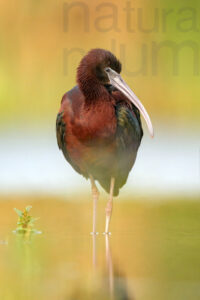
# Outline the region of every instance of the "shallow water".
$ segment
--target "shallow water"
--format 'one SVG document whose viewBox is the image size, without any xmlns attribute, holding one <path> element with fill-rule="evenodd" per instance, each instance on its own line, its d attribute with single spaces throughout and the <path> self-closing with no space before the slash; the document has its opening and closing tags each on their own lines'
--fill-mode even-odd
<svg viewBox="0 0 200 300">
<path fill-rule="evenodd" d="M 179 199 L 172 199 L 148 203 L 144 201 L 137 202 L 121 201 L 115 200 L 111 227 L 112 235 L 105 237 L 102 233 L 104 229 L 104 211 L 105 201 L 99 201 L 98 220 L 99 236 L 90 236 L 92 221 L 92 203 L 86 200 L 79 202 L 64 201 L 64 199 L 35 198 L 23 198 L 1 199 L 0 228 L 0 299 L 4 300 L 45 299 L 63 300 L 72 299 L 98 299 L 173 300 L 200 299 L 200 204 L 197 200 L 183 201 Z M 33 207 L 31 213 L 34 217 L 40 217 L 36 224 L 37 230 L 42 230 L 43 234 L 26 237 L 16 236 L 11 232 L 16 226 L 17 217 L 12 207 L 21 209 L 30 203 Z"/>
</svg>

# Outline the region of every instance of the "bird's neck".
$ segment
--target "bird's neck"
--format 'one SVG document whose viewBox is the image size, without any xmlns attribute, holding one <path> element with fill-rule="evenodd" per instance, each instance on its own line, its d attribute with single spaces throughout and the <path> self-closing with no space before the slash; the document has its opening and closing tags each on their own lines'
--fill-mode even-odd
<svg viewBox="0 0 200 300">
<path fill-rule="evenodd" d="M 83 94 L 85 98 L 85 103 L 89 105 L 100 101 L 108 101 L 110 97 L 109 98 L 109 93 L 108 91 L 99 81 L 93 74 L 88 71 L 87 72 L 82 68 L 83 69 L 79 69 L 77 75 L 77 82 L 79 87 Z"/>
</svg>

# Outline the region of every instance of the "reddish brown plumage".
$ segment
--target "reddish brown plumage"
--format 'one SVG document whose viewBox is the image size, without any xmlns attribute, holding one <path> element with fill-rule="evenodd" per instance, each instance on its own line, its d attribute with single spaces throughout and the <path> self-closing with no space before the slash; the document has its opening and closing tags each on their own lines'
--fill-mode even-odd
<svg viewBox="0 0 200 300">
<path fill-rule="evenodd" d="M 111 67 L 119 73 L 121 72 L 121 64 L 111 52 L 100 49 L 93 49 L 82 59 L 79 66 L 77 70 L 77 82 L 80 89 L 85 97 L 85 100 L 87 103 L 91 101 L 94 103 L 94 99 L 100 99 L 109 100 L 109 95 L 102 83 L 108 82 L 107 76 L 102 72 L 105 67 Z"/>
<path fill-rule="evenodd" d="M 85 105 L 84 97 L 80 94 L 80 90 L 76 87 L 71 92 L 64 95 L 61 106 L 60 112 L 63 112 L 63 121 L 66 125 L 65 136 L 65 142 L 67 146 L 67 151 L 70 157 L 79 167 L 84 175 L 85 172 L 87 163 L 91 163 L 93 159 L 97 159 L 98 148 L 105 147 L 107 143 L 111 147 L 111 139 L 114 140 L 116 129 L 116 119 L 114 107 L 111 102 L 98 99 L 96 99 L 96 104 L 92 103 Z M 77 99 L 76 102 L 72 100 Z"/>
<path fill-rule="evenodd" d="M 118 190 L 126 181 L 128 174 L 132 167 L 135 160 L 137 151 L 142 137 L 142 130 L 130 137 L 130 132 L 133 128 L 133 123 L 137 122 L 139 127 L 141 124 L 138 110 L 129 103 L 126 98 L 121 92 L 110 92 L 107 86 L 108 82 L 108 78 L 104 70 L 105 67 L 110 67 L 120 74 L 121 68 L 121 64 L 111 52 L 100 49 L 94 49 L 87 54 L 82 60 L 77 71 L 77 81 L 78 85 L 68 92 L 63 96 L 60 109 L 57 120 L 57 136 L 59 148 L 63 151 L 65 157 L 74 168 L 78 172 L 88 178 L 89 174 L 93 175 L 107 191 L 109 190 L 110 178 L 113 175 L 116 179 L 114 195 L 118 194 Z M 129 118 L 133 119 L 131 125 L 123 129 L 123 124 L 129 122 Z M 120 117 L 123 119 L 120 124 Z"/>
</svg>

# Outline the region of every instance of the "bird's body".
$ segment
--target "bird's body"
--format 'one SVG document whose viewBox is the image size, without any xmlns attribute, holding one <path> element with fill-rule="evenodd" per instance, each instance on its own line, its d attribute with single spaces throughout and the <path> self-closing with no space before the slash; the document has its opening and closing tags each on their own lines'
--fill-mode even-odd
<svg viewBox="0 0 200 300">
<path fill-rule="evenodd" d="M 129 173 L 136 159 L 137 151 L 141 141 L 142 135 L 142 130 L 139 111 L 134 105 L 127 103 L 123 94 L 118 91 L 107 92 L 106 98 L 98 98 L 93 103 L 85 104 L 85 98 L 77 85 L 64 95 L 62 100 L 60 112 L 57 118 L 57 135 L 59 147 L 63 152 L 68 161 L 77 172 L 88 178 L 90 174 L 97 180 L 106 191 L 109 192 L 110 186 L 110 178 L 115 176 L 115 182 L 114 195 L 118 194 L 119 190 L 126 182 Z"/>
<path fill-rule="evenodd" d="M 129 173 L 135 161 L 137 153 L 143 134 L 141 123 L 139 109 L 142 113 L 151 131 L 152 129 L 150 120 L 144 108 L 135 95 L 125 83 L 119 74 L 121 70 L 121 64 L 111 52 L 100 49 L 93 49 L 82 60 L 78 68 L 77 75 L 77 85 L 63 96 L 60 109 L 57 118 L 56 126 L 58 146 L 62 151 L 66 159 L 76 171 L 91 180 L 94 203 L 94 215 L 93 232 L 96 232 L 96 202 L 98 195 L 95 180 L 97 180 L 106 191 L 111 193 L 106 210 L 106 233 L 108 233 L 108 227 L 110 220 L 112 208 L 112 195 L 118 195 L 120 189 L 126 182 Z"/>
</svg>

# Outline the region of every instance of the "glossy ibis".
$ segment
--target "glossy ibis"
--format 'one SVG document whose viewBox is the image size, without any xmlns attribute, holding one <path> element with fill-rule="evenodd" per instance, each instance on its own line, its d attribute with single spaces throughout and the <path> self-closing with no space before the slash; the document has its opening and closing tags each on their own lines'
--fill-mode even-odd
<svg viewBox="0 0 200 300">
<path fill-rule="evenodd" d="M 128 175 L 134 164 L 143 133 L 140 117 L 140 111 L 144 118 L 151 136 L 153 137 L 153 128 L 149 117 L 145 109 L 135 94 L 124 81 L 120 75 L 121 69 L 121 64 L 117 58 L 109 51 L 101 49 L 93 49 L 87 55 L 83 57 L 77 70 L 77 85 L 65 94 L 62 99 L 61 107 L 57 116 L 56 126 L 58 146 L 62 151 L 66 159 L 76 171 L 91 181 L 93 200 L 93 233 L 96 234 L 96 208 L 99 195 L 95 182 L 96 179 L 100 184 L 109 194 L 109 199 L 106 206 L 106 218 L 105 233 L 109 233 L 109 225 L 112 212 L 113 200 L 113 196 L 117 196 L 121 187 L 126 183 Z"/>
</svg>

